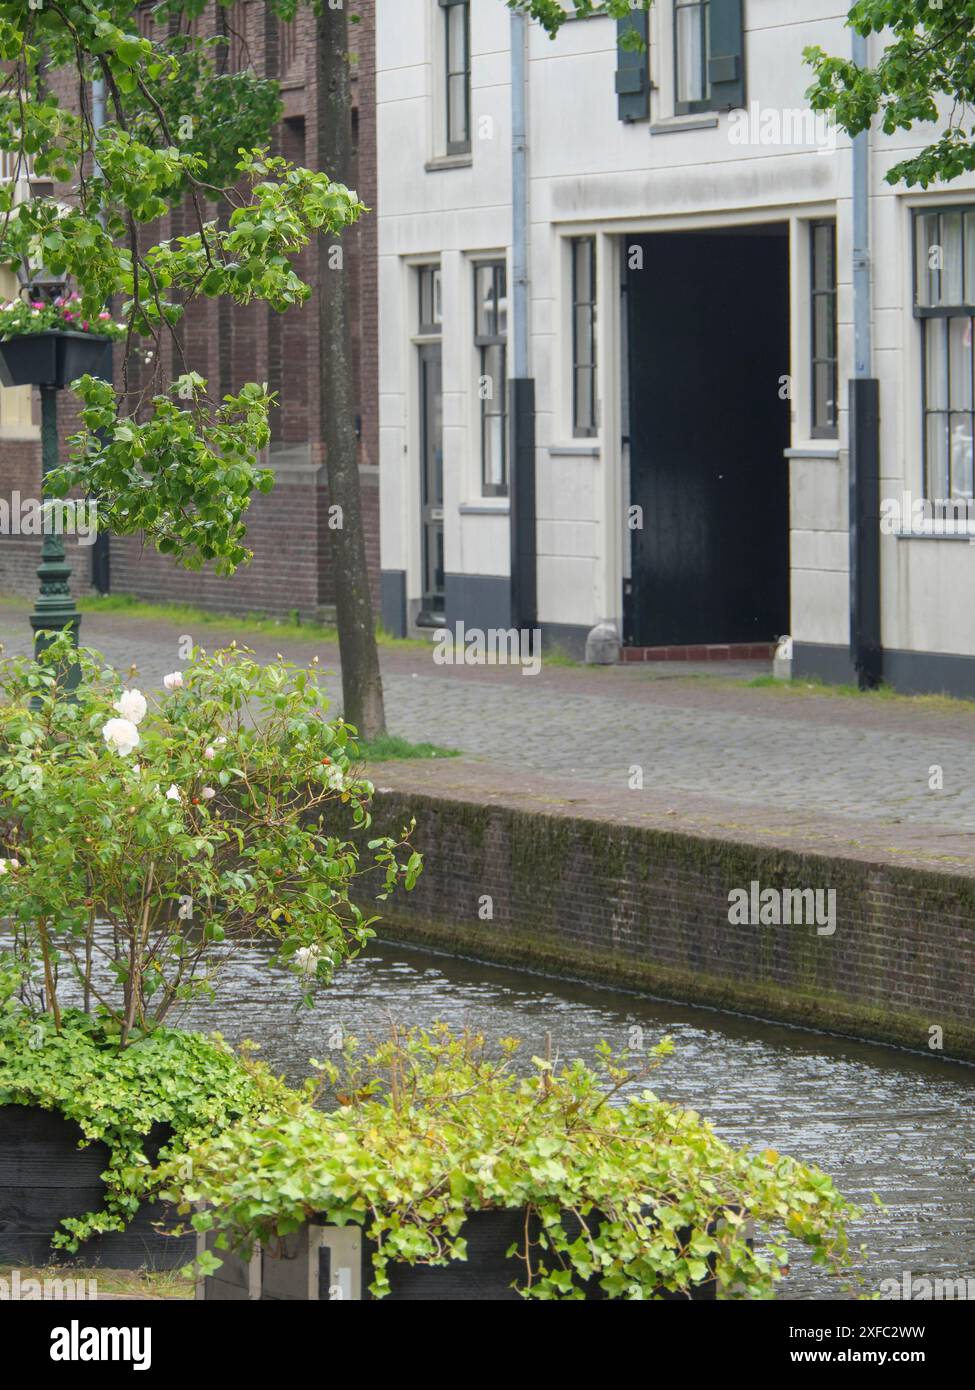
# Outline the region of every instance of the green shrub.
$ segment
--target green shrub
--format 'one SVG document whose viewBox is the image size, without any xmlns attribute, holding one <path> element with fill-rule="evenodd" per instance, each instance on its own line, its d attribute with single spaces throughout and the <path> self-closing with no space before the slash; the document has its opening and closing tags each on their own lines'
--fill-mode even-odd
<svg viewBox="0 0 975 1390">
<path fill-rule="evenodd" d="M 518 1043 L 505 1041 L 499 1058 L 491 1058 L 479 1036 L 454 1037 L 442 1026 L 398 1035 L 364 1058 L 350 1039 L 344 1068 L 316 1064 L 337 1090 L 338 1108 L 326 1114 L 312 1106 L 309 1095 L 290 1094 L 282 1111 L 251 1117 L 190 1148 L 191 1178 L 171 1164 L 160 1173 L 165 1191 L 198 1230 L 217 1230 L 217 1249 L 247 1249 L 255 1239 L 271 1243 L 315 1216 L 335 1225 L 358 1224 L 375 1244 L 373 1293 L 387 1293 L 389 1262 L 438 1265 L 465 1257 L 464 1225 L 470 1211 L 517 1208 L 538 1219 L 539 1238 L 518 1251 L 524 1297 L 577 1300 L 591 1278 L 611 1297 L 644 1301 L 664 1290 L 686 1292 L 716 1276 L 721 1297 L 771 1297 L 787 1266 L 786 1238 L 804 1243 L 815 1262 L 838 1273 L 850 1265 L 846 1225 L 857 1214 L 822 1172 L 770 1151 L 756 1156 L 730 1148 L 695 1113 L 663 1102 L 648 1090 L 622 1100 L 619 1092 L 642 1075 L 602 1047 L 597 1070 L 577 1060 L 560 1064 L 534 1057 L 530 1075 L 517 1074 L 511 1062 Z M 192 1272 L 212 1273 L 220 1257 L 209 1252 Z M 652 1067 L 672 1049 L 667 1039 L 652 1054 Z"/>
</svg>

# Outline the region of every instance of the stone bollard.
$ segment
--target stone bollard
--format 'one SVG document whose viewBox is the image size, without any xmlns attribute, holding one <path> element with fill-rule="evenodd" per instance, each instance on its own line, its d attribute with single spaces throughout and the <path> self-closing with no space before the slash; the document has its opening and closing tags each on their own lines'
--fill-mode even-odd
<svg viewBox="0 0 975 1390">
<path fill-rule="evenodd" d="M 614 623 L 606 621 L 598 624 L 590 630 L 586 638 L 585 657 L 586 664 L 609 665 L 618 664 L 620 655 L 620 637 Z"/>
<path fill-rule="evenodd" d="M 780 638 L 775 651 L 773 661 L 773 675 L 775 679 L 784 680 L 792 680 L 793 643 L 791 636 L 786 635 Z"/>
</svg>

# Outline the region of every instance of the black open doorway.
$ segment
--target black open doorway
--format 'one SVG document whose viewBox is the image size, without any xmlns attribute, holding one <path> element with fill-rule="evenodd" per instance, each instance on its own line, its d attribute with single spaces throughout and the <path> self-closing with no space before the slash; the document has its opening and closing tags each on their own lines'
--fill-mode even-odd
<svg viewBox="0 0 975 1390">
<path fill-rule="evenodd" d="M 624 606 L 625 642 L 638 646 L 769 642 L 789 629 L 788 467 L 782 451 L 789 445 L 789 237 L 786 223 L 730 230 L 625 238 L 631 504 L 642 510 L 630 514 L 639 524 L 632 530 L 631 575 Z"/>
</svg>

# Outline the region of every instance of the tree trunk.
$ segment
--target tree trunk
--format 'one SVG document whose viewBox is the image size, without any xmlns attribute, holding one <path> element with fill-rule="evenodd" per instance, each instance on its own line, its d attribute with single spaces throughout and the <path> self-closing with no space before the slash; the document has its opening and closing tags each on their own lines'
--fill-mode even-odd
<svg viewBox="0 0 975 1390">
<path fill-rule="evenodd" d="M 369 587 L 357 456 L 350 306 L 350 276 L 339 238 L 319 236 L 320 370 L 322 433 L 331 505 L 340 507 L 341 526 L 329 532 L 335 590 L 343 691 L 343 716 L 369 741 L 385 732 L 383 692 Z M 318 166 L 337 181 L 353 185 L 352 121 L 347 7 L 333 8 L 323 4 L 317 19 L 318 121 Z"/>
</svg>

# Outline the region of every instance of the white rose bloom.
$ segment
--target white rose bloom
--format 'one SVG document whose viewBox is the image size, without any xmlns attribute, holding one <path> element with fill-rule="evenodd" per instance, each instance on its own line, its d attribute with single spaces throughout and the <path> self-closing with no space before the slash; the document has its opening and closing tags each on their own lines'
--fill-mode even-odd
<svg viewBox="0 0 975 1390">
<path fill-rule="evenodd" d="M 8 859 L 0 858 L 0 876 L 5 875 L 10 870 L 16 870 L 19 866 L 19 861 L 14 858 Z"/>
<path fill-rule="evenodd" d="M 204 757 L 209 760 L 214 760 L 216 753 L 214 746 L 208 746 L 204 752 Z"/>
<path fill-rule="evenodd" d="M 166 798 L 172 800 L 177 801 L 181 800 L 181 796 L 178 787 L 172 783 L 166 793 Z"/>
<path fill-rule="evenodd" d="M 317 946 L 299 948 L 295 953 L 295 962 L 302 974 L 306 976 L 313 976 L 316 972 L 321 953 Z"/>
<path fill-rule="evenodd" d="M 213 798 L 216 796 L 216 791 L 211 787 L 207 786 L 202 789 L 202 796 L 205 801 Z"/>
<path fill-rule="evenodd" d="M 163 682 L 166 689 L 171 692 L 182 687 L 184 685 L 182 672 L 177 671 L 165 676 Z"/>
<path fill-rule="evenodd" d="M 138 689 L 125 690 L 113 707 L 120 716 L 136 725 L 140 724 L 147 711 L 147 703 L 145 698 Z"/>
<path fill-rule="evenodd" d="M 103 727 L 102 732 L 107 745 L 114 748 L 120 756 L 126 756 L 134 750 L 140 743 L 140 735 L 134 722 L 127 718 L 110 719 Z"/>
</svg>

